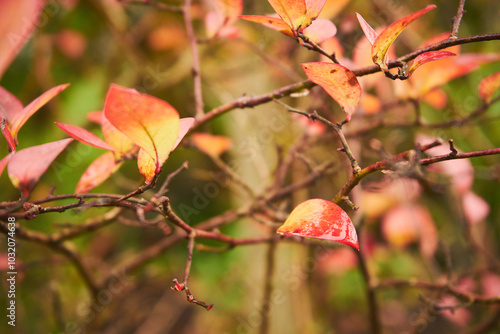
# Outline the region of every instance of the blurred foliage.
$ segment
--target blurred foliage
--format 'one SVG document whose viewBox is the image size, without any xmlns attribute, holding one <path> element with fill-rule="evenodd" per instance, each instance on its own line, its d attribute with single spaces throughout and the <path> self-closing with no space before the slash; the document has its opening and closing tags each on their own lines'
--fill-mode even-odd
<svg viewBox="0 0 500 334">
<path fill-rule="evenodd" d="M 184 118 L 194 114 L 191 56 L 182 16 L 150 6 L 110 0 L 51 1 L 44 12 L 47 18 L 0 80 L 0 85 L 18 97 L 25 105 L 52 86 L 68 82 L 72 85 L 31 118 L 19 133 L 20 149 L 67 137 L 52 123 L 56 121 L 81 126 L 100 135 L 100 128 L 86 118 L 87 112 L 101 110 L 108 87 L 113 82 L 169 101 Z M 64 257 L 39 244 L 19 240 L 16 256 L 19 273 L 17 285 L 17 319 L 15 331 L 1 320 L 1 333 L 84 333 L 114 333 L 255 333 L 263 320 L 261 309 L 268 244 L 243 246 L 222 252 L 195 251 L 189 287 L 197 298 L 216 305 L 210 312 L 186 302 L 184 294 L 170 290 L 172 278 L 183 276 L 187 245 L 183 241 L 131 273 L 117 273 L 123 288 L 100 301 L 90 300 L 80 275 Z M 369 269 L 377 279 L 391 278 L 432 280 L 446 274 L 446 248 L 450 252 L 455 281 L 467 275 L 478 281 L 484 271 L 499 273 L 500 209 L 500 159 L 496 156 L 471 159 L 475 172 L 473 190 L 489 204 L 489 216 L 469 230 L 456 193 L 449 187 L 439 194 L 426 189 L 418 202 L 428 208 L 439 232 L 440 246 L 434 258 L 423 258 L 416 243 L 399 249 L 387 243 L 381 231 L 381 215 L 363 223 L 377 247 L 367 260 Z M 354 265 L 335 272 L 336 263 L 328 260 L 338 246 L 308 246 L 284 243 L 277 246 L 270 306 L 271 322 L 270 333 L 365 333 L 368 329 L 365 285 L 361 271 Z M 205 111 L 244 95 L 258 95 L 306 78 L 299 63 L 320 60 L 318 55 L 277 32 L 248 22 L 237 22 L 241 35 L 234 39 L 222 39 L 200 44 Z M 277 144 L 286 151 L 305 130 L 283 108 L 271 103 L 249 109 L 235 110 L 203 126 L 201 130 L 233 137 L 233 149 L 222 157 L 256 190 L 261 192 L 272 180 L 278 159 Z M 194 225 L 245 202 L 240 191 L 223 186 L 214 197 L 206 194 L 205 187 L 219 170 L 208 158 L 188 145 L 180 146 L 167 161 L 161 180 L 187 160 L 190 168 L 171 182 L 169 196 L 176 211 L 184 203 L 193 209 L 185 219 Z M 451 138 L 463 152 L 500 146 L 499 103 L 488 109 L 489 122 L 474 121 L 467 126 L 425 131 L 412 127 L 381 127 L 352 142 L 362 167 L 381 159 L 382 153 L 370 148 L 376 138 L 386 153 L 393 154 L 413 148 L 415 134 L 422 132 L 434 137 Z M 73 240 L 93 269 L 105 271 L 163 238 L 162 230 L 115 223 Z M 388 332 L 444 333 L 460 327 L 439 315 L 425 316 L 425 304 L 418 302 L 419 292 L 438 299 L 440 293 L 397 288 L 378 291 L 382 322 Z M 354 17 L 357 11 L 377 28 L 426 6 L 428 1 L 349 1 L 332 19 L 339 29 L 337 36 L 348 58 L 362 33 Z M 466 115 L 482 104 L 476 90 L 482 78 L 500 70 L 500 63 L 491 63 L 442 87 L 448 98 L 444 112 L 422 102 L 421 115 L 426 122 L 438 122 Z M 75 142 L 56 160 L 32 195 L 31 200 L 45 198 L 53 184 L 57 194 L 72 193 L 81 174 L 102 151 Z M 318 135 L 305 153 L 315 164 L 334 159 L 340 172 L 294 194 L 292 199 L 284 202 L 285 211 L 309 197 L 333 198 L 348 177 L 343 171 L 345 161 L 332 134 Z M 450 29 L 458 1 L 440 1 L 437 9 L 414 22 L 396 41 L 396 54 L 402 55 L 415 49 L 424 40 Z M 460 28 L 460 36 L 500 32 L 499 3 L 492 0 L 466 1 L 466 12 Z M 107 211 L 104 207 L 41 215 L 32 221 L 21 221 L 27 229 L 52 233 L 65 224 L 76 225 Z M 135 163 L 129 162 L 94 192 L 126 194 L 142 184 Z M 316 108 L 335 121 L 344 117 L 337 105 L 315 88 L 308 97 L 283 99 L 287 103 L 301 109 Z M 245 218 L 220 229 L 231 236 L 250 237 L 270 233 L 269 228 Z M 411 120 L 412 110 L 405 106 L 383 114 L 358 116 L 367 124 L 380 117 Z M 195 2 L 192 9 L 196 33 L 201 40 L 205 39 L 203 3 Z M 4 172 L 0 179 L 0 201 L 16 200 L 18 195 Z M 267 1 L 245 1 L 244 14 L 260 14 L 273 12 Z M 463 45 L 462 52 L 499 52 L 498 41 Z M 486 249 L 484 253 L 472 252 L 466 236 L 470 231 Z M 289 180 L 300 180 L 309 171 L 297 160 Z M 472 306 L 473 324 L 481 322 L 484 306 Z M 192 201 L 201 194 L 208 204 L 197 210 Z M 5 311 L 6 284 L 3 279 L 0 306 Z M 386 177 L 374 174 L 361 183 L 365 185 Z M 8 151 L 4 140 L 0 140 L 1 157 Z M 364 219 L 350 210 L 356 224 Z M 220 243 L 203 241 L 206 246 L 221 247 Z M 164 1 L 166 5 L 182 5 L 181 1 Z M 354 203 L 361 195 L 360 190 L 353 195 Z M 415 323 L 417 315 L 427 321 Z M 443 185 L 443 176 L 433 175 Z M 351 122 L 355 130 L 358 118 Z M 69 199 L 56 205 L 72 203 Z"/>
</svg>

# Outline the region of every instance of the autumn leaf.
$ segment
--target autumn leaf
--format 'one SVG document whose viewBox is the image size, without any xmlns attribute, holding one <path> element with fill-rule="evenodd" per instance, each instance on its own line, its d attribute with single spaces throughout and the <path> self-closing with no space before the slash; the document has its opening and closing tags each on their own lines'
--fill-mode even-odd
<svg viewBox="0 0 500 334">
<path fill-rule="evenodd" d="M 145 180 L 145 184 L 150 184 L 153 180 L 156 174 L 156 160 L 153 158 L 147 153 L 146 153 L 144 149 L 139 149 L 137 160 L 137 163 L 140 174 L 142 175 Z"/>
<path fill-rule="evenodd" d="M 357 17 L 357 18 L 364 33 L 371 45 L 373 45 L 378 36 L 378 35 L 375 31 L 364 19 L 359 13 L 356 13 Z"/>
<path fill-rule="evenodd" d="M 71 138 L 61 140 L 31 147 L 18 151 L 12 156 L 9 163 L 8 162 L 7 170 L 9 177 L 14 186 L 20 190 L 23 196 L 27 197 L 51 164 L 55 159 L 73 139 Z"/>
<path fill-rule="evenodd" d="M 310 199 L 298 205 L 291 213 L 283 225 L 277 231 L 277 233 L 329 240 L 339 242 L 353 247 L 359 250 L 359 246 L 356 231 L 347 213 L 334 203 L 323 199 Z"/>
<path fill-rule="evenodd" d="M 282 33 L 291 37 L 295 37 L 294 36 L 293 32 L 287 23 L 281 19 L 276 17 L 270 16 L 248 15 L 244 15 L 239 17 L 247 21 L 263 24 L 269 28 L 276 30 Z"/>
<path fill-rule="evenodd" d="M 316 20 L 319 15 L 321 12 L 326 2 L 326 0 L 305 0 L 306 8 L 306 15 L 311 21 Z"/>
<path fill-rule="evenodd" d="M 12 117 L 9 122 L 12 135 L 17 143 L 17 135 L 20 129 L 32 115 L 58 94 L 69 86 L 69 84 L 63 84 L 58 86 L 57 86 L 50 89 L 38 97 L 20 111 L 13 115 L 11 114 Z"/>
<path fill-rule="evenodd" d="M 101 121 L 101 127 L 104 139 L 111 146 L 117 151 L 124 154 L 132 150 L 135 145 L 128 137 L 111 124 L 107 118 L 102 114 Z"/>
<path fill-rule="evenodd" d="M 243 4 L 242 0 L 211 0 L 207 2 L 211 9 L 207 14 L 205 18 L 205 23 L 207 34 L 210 38 L 215 36 L 220 37 L 233 37 L 238 34 L 238 30 L 232 26 L 238 17 L 242 14 L 243 8 Z"/>
<path fill-rule="evenodd" d="M 375 64 L 379 65 L 383 71 L 388 71 L 387 62 L 387 51 L 394 41 L 409 24 L 416 19 L 427 12 L 435 8 L 435 5 L 428 5 L 427 7 L 421 10 L 407 16 L 393 23 L 386 28 L 376 39 L 373 43 L 372 50 L 372 58 Z M 362 26 L 363 30 L 364 30 L 363 24 Z"/>
<path fill-rule="evenodd" d="M 117 163 L 115 158 L 113 152 L 106 152 L 91 163 L 87 169 L 83 174 L 80 179 L 76 187 L 75 192 L 77 194 L 82 194 L 87 193 L 91 190 L 99 185 L 111 176 L 121 166 L 122 162 Z"/>
<path fill-rule="evenodd" d="M 491 101 L 495 93 L 500 87 L 500 72 L 497 72 L 487 77 L 482 80 L 481 81 L 479 85 L 479 93 L 481 97 L 485 102 L 489 104 Z"/>
<path fill-rule="evenodd" d="M 224 152 L 228 150 L 232 145 L 232 140 L 229 138 L 224 136 L 208 134 L 209 133 L 194 133 L 191 137 L 192 142 L 199 150 L 208 155 L 215 156 L 220 156 Z"/>
<path fill-rule="evenodd" d="M 323 62 L 314 62 L 312 63 L 306 63 L 302 64 L 303 69 L 310 80 L 323 88 L 343 109 L 347 115 L 346 121 L 349 121 L 357 108 L 361 97 L 361 88 L 355 75 L 348 69 L 338 64 Z"/>
<path fill-rule="evenodd" d="M 276 12 L 282 19 L 292 30 L 294 33 L 308 26 L 312 22 L 311 18 L 307 19 L 306 15 L 307 11 L 305 0 L 268 0 L 271 5 Z"/>
<path fill-rule="evenodd" d="M 179 130 L 177 138 L 175 143 L 172 149 L 172 152 L 177 147 L 188 132 L 191 128 L 195 120 L 193 117 L 187 117 L 179 120 Z"/>
<path fill-rule="evenodd" d="M 408 67 L 408 71 L 407 75 L 410 76 L 417 68 L 426 63 L 454 56 L 456 56 L 456 54 L 446 51 L 429 51 L 431 52 L 426 52 L 419 55 L 413 60 L 409 68 Z"/>
<path fill-rule="evenodd" d="M 0 79 L 6 70 L 22 48 L 28 41 L 33 32 L 36 28 L 38 19 L 45 5 L 45 0 L 18 0 L 14 1 L 0 1 L 0 13 L 2 13 L 2 17 L 0 21 Z"/>
<path fill-rule="evenodd" d="M 108 91 L 105 102 L 104 109 L 105 116 L 111 124 L 128 137 L 133 142 L 144 150 L 155 162 L 155 174 L 159 173 L 163 164 L 168 157 L 174 146 L 179 132 L 179 116 L 177 112 L 171 105 L 164 101 L 149 95 L 142 94 L 135 90 L 126 88 L 113 84 Z"/>
<path fill-rule="evenodd" d="M 55 122 L 56 125 L 70 136 L 79 141 L 83 143 L 94 147 L 103 149 L 108 150 L 115 151 L 115 149 L 94 134 L 82 128 L 73 125 Z"/>
</svg>

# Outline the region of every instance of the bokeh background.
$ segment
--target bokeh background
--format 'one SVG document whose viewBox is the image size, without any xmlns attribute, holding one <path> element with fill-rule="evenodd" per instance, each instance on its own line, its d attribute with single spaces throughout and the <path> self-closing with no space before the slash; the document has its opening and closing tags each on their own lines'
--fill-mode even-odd
<svg viewBox="0 0 500 334">
<path fill-rule="evenodd" d="M 67 259 L 42 244 L 18 240 L 17 322 L 15 330 L 0 320 L 2 333 L 258 333 L 268 313 L 270 333 L 367 333 L 369 324 L 364 280 L 353 249 L 326 243 L 310 245 L 296 243 L 260 244 L 219 251 L 195 250 L 189 287 L 197 299 L 216 305 L 210 312 L 186 302 L 184 294 L 170 290 L 172 278 L 182 279 L 186 257 L 186 241 L 175 245 L 131 273 L 115 273 L 120 285 L 99 300 L 91 298 L 78 272 Z M 47 2 L 38 29 L 1 79 L 0 85 L 18 97 L 25 105 L 45 91 L 64 82 L 72 84 L 28 121 L 19 134 L 20 149 L 68 137 L 53 122 L 75 124 L 100 135 L 100 128 L 86 118 L 88 112 L 101 110 L 109 84 L 116 83 L 164 99 L 174 106 L 182 117 L 194 116 L 192 59 L 181 13 L 162 10 L 154 4 L 109 0 L 55 0 Z M 472 292 L 493 296 L 500 294 L 499 240 L 500 158 L 495 156 L 470 160 L 475 173 L 450 177 L 450 169 L 470 170 L 458 162 L 433 171 L 399 171 L 375 174 L 355 189 L 351 199 L 361 208 L 356 213 L 345 206 L 356 225 L 367 253 L 367 264 L 374 280 L 395 279 L 441 282 L 449 273 L 451 281 Z M 282 106 L 270 103 L 250 109 L 234 110 L 204 125 L 200 131 L 231 137 L 232 148 L 221 157 L 259 194 L 271 184 L 280 156 L 307 132 L 310 140 L 288 175 L 290 182 L 304 178 L 310 172 L 305 161 L 318 165 L 326 161 L 335 161 L 334 171 L 276 204 L 283 215 L 305 199 L 317 197 L 331 199 L 345 183 L 350 171 L 334 134 L 288 113 Z M 268 28 L 240 20 L 235 24 L 239 35 L 199 43 L 205 111 L 245 95 L 259 95 L 306 78 L 299 63 L 322 60 L 317 54 L 301 47 L 296 41 Z M 344 130 L 362 167 L 415 146 L 415 137 L 454 139 L 456 147 L 465 152 L 500 147 L 500 104 L 492 105 L 486 113 L 464 125 L 439 128 L 391 125 L 393 121 L 408 124 L 414 119 L 414 106 L 406 101 L 407 86 L 394 85 L 378 73 L 366 87 L 378 101 L 365 103 Z M 441 313 L 432 312 L 418 296 L 453 304 L 457 300 L 441 300 L 446 291 L 399 288 L 378 289 L 379 317 L 386 333 L 441 333 L 473 328 L 499 309 L 497 305 L 477 305 Z M 174 209 L 191 225 L 245 204 L 249 200 L 237 187 L 223 186 L 211 193 L 206 186 L 219 171 L 216 165 L 187 140 L 167 160 L 162 178 L 188 160 L 189 168 L 171 182 L 169 195 Z M 96 231 L 71 240 L 98 277 L 165 237 L 163 230 L 136 225 L 132 212 L 123 219 Z M 425 1 L 361 0 L 328 1 L 322 16 L 332 20 L 338 28 L 337 38 L 346 59 L 353 59 L 362 33 L 354 13 L 359 12 L 374 27 L 384 26 L 429 4 Z M 500 70 L 500 62 L 488 61 L 475 71 L 444 84 L 435 95 L 424 97 L 419 105 L 422 122 L 442 122 L 466 116 L 483 105 L 476 88 L 483 78 Z M 75 141 L 61 154 L 32 194 L 31 199 L 45 198 L 54 184 L 56 194 L 73 194 L 77 181 L 89 164 L 103 152 Z M 408 53 L 433 36 L 450 30 L 459 1 L 436 2 L 437 8 L 411 24 L 397 40 L 394 51 L 398 56 Z M 467 2 L 459 37 L 500 32 L 500 3 L 490 0 Z M 78 225 L 111 209 L 94 208 L 41 215 L 34 220 L 18 222 L 26 229 L 51 234 L 69 225 Z M 334 121 L 344 120 L 342 110 L 317 87 L 308 96 L 283 98 L 285 103 L 304 110 L 313 108 Z M 93 192 L 126 194 L 142 184 L 135 162 L 129 162 Z M 270 235 L 276 226 L 243 217 L 221 228 L 222 232 L 238 237 Z M 204 19 L 210 2 L 194 1 L 191 14 L 198 39 L 208 40 Z M 496 41 L 463 45 L 462 52 L 500 54 L 500 43 Z M 0 201 L 16 201 L 20 196 L 4 172 L 0 177 Z M 244 14 L 273 13 L 272 7 L 264 0 L 244 2 Z M 457 184 L 472 177 L 473 183 L 469 188 L 478 198 L 465 200 Z M 7 284 L 1 280 L 0 309 L 5 310 Z M 264 290 L 270 284 L 273 290 L 262 309 Z M 7 144 L 0 139 L 1 158 L 7 154 Z M 199 241 L 201 246 L 220 247 L 216 242 Z M 273 276 L 265 275 L 272 256 Z M 182 1 L 164 1 L 167 5 L 182 6 Z M 0 253 L 6 252 L 6 241 L 1 238 Z M 383 120 L 383 124 L 368 131 L 362 131 Z M 339 50 L 332 41 L 323 47 Z M 471 212 L 479 213 L 479 218 L 470 218 Z"/>
</svg>

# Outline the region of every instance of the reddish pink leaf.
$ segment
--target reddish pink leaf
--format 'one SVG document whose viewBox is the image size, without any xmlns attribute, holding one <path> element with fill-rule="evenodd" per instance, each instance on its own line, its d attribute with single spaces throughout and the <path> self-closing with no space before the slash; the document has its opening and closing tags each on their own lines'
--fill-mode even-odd
<svg viewBox="0 0 500 334">
<path fill-rule="evenodd" d="M 329 240 L 339 242 L 353 247 L 359 250 L 359 246 L 356 231 L 347 213 L 334 203 L 323 199 L 310 199 L 300 204 L 295 208 L 282 226 L 277 231 L 277 233 Z"/>
<path fill-rule="evenodd" d="M 306 63 L 302 64 L 303 69 L 310 80 L 323 88 L 343 109 L 347 115 L 347 121 L 351 120 L 352 114 L 357 110 L 361 95 L 361 88 L 355 75 L 348 69 L 338 64 L 323 62 L 317 62 L 313 63 Z"/>
<path fill-rule="evenodd" d="M 1 78 L 5 71 L 29 39 L 33 32 L 36 28 L 38 19 L 45 4 L 45 0 L 18 0 L 14 1 L 0 1 L 0 13 L 1 17 L 0 22 L 0 76 Z"/>
<path fill-rule="evenodd" d="M 0 85 L 0 118 L 2 117 L 7 120 L 8 125 L 12 124 L 12 120 L 14 119 L 16 115 L 22 112 L 23 106 L 21 102 L 12 94 L 2 87 Z"/>
<path fill-rule="evenodd" d="M 371 45 L 373 45 L 378 36 L 378 35 L 375 31 L 364 19 L 359 13 L 356 13 L 357 17 L 358 20 L 363 31 L 365 35 L 369 41 Z"/>
<path fill-rule="evenodd" d="M 483 292 L 483 296 L 487 298 L 493 298 L 499 295 L 500 295 L 500 276 L 490 272 L 485 272 L 481 277 L 481 287 Z"/>
<path fill-rule="evenodd" d="M 294 35 L 291 29 L 282 19 L 270 16 L 247 15 L 239 17 L 248 21 L 262 24 L 270 28 L 278 31 L 284 34 L 289 36 L 294 37 Z"/>
<path fill-rule="evenodd" d="M 426 63 L 446 58 L 454 56 L 456 56 L 456 54 L 446 51 L 431 51 L 429 52 L 423 53 L 419 55 L 412 61 L 411 65 L 408 70 L 408 76 L 409 76 L 420 66 Z"/>
<path fill-rule="evenodd" d="M 388 71 L 387 62 L 387 51 L 394 41 L 405 28 L 409 24 L 416 19 L 427 12 L 435 8 L 435 5 L 428 5 L 427 7 L 421 10 L 407 16 L 393 23 L 389 26 L 378 36 L 373 44 L 372 51 L 372 58 L 375 64 L 378 64 L 383 71 Z"/>
<path fill-rule="evenodd" d="M 306 14 L 308 18 L 312 21 L 316 19 L 319 15 L 323 8 L 326 2 L 326 0 L 305 0 L 306 8 Z"/>
<path fill-rule="evenodd" d="M 11 152 L 1 160 L 0 161 L 0 176 L 2 175 L 3 171 L 9 162 L 11 157 L 13 156 L 14 152 Z"/>
<path fill-rule="evenodd" d="M 479 93 L 481 97 L 486 103 L 490 103 L 495 93 L 500 87 L 500 72 L 491 75 L 485 78 L 480 82 L 479 87 Z"/>
<path fill-rule="evenodd" d="M 115 149 L 94 134 L 82 128 L 73 125 L 55 122 L 56 125 L 70 136 L 79 141 L 85 144 L 99 148 L 107 150 L 115 151 Z"/>
<path fill-rule="evenodd" d="M 133 142 L 143 149 L 156 163 L 155 174 L 159 173 L 163 164 L 168 157 L 174 146 L 179 132 L 179 116 L 177 112 L 171 105 L 164 101 L 149 95 L 142 94 L 133 89 L 129 89 L 113 84 L 108 91 L 105 102 L 104 109 L 105 117 L 109 120 L 111 124 L 128 137 Z"/>
<path fill-rule="evenodd" d="M 179 132 L 176 141 L 172 150 L 173 151 L 180 143 L 190 129 L 193 124 L 195 120 L 193 117 L 187 117 L 179 120 Z"/>
<path fill-rule="evenodd" d="M 7 142 L 8 148 L 10 152 L 16 151 L 16 143 L 10 131 L 5 118 L 1 117 L 0 118 L 0 131 Z"/>
<path fill-rule="evenodd" d="M 205 21 L 207 29 L 207 33 L 209 37 L 218 36 L 218 37 L 225 36 L 232 34 L 231 31 L 235 32 L 235 28 L 231 26 L 242 13 L 243 9 L 243 4 L 242 0 L 210 0 L 208 5 L 211 5 L 212 9 L 206 16 Z"/>
<path fill-rule="evenodd" d="M 73 139 L 69 138 L 58 141 L 30 147 L 16 152 L 11 158 L 7 168 L 7 171 L 13 185 L 21 191 L 24 196 L 28 196 L 48 168 L 55 159 Z"/>
<path fill-rule="evenodd" d="M 311 24 L 312 20 L 306 16 L 307 10 L 305 0 L 268 0 L 269 2 L 276 12 L 294 32 L 298 31 L 306 27 Z"/>
<path fill-rule="evenodd" d="M 11 129 L 12 136 L 17 140 L 17 135 L 20 129 L 31 116 L 49 101 L 67 87 L 70 85 L 68 84 L 64 84 L 55 87 L 47 91 L 35 99 L 20 112 L 15 115 L 14 116 L 10 125 Z"/>
<path fill-rule="evenodd" d="M 325 19 L 319 19 L 314 21 L 313 21 L 311 25 L 304 29 L 303 34 L 317 44 L 322 43 L 332 37 L 337 33 L 337 29 L 335 25 L 332 21 Z"/>
<path fill-rule="evenodd" d="M 122 162 L 118 163 L 116 161 L 113 152 L 106 152 L 91 163 L 80 179 L 76 187 L 75 192 L 77 194 L 82 194 L 87 193 L 91 190 L 99 185 L 110 177 L 121 166 Z"/>
</svg>

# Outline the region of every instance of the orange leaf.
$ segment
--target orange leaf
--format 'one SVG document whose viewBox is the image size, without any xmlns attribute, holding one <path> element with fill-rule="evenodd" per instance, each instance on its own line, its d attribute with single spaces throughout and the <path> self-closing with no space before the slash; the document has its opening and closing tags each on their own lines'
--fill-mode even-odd
<svg viewBox="0 0 500 334">
<path fill-rule="evenodd" d="M 500 87 L 500 72 L 491 75 L 485 78 L 480 82 L 479 87 L 479 93 L 481 97 L 486 103 L 490 103 L 495 93 Z"/>
<path fill-rule="evenodd" d="M 348 69 L 338 64 L 323 62 L 315 62 L 313 63 L 306 63 L 302 64 L 303 69 L 310 80 L 323 88 L 341 106 L 347 115 L 346 121 L 350 120 L 352 115 L 356 110 L 360 100 L 361 94 L 361 88 L 355 75 Z"/>
<path fill-rule="evenodd" d="M 446 51 L 429 51 L 431 52 L 426 52 L 419 55 L 412 61 L 411 65 L 408 70 L 408 76 L 412 76 L 411 75 L 417 68 L 426 63 L 454 56 L 457 54 Z"/>
<path fill-rule="evenodd" d="M 114 127 L 104 115 L 102 115 L 101 120 L 101 127 L 103 136 L 107 143 L 111 146 L 117 151 L 124 154 L 130 151 L 135 145 L 127 136 Z"/>
<path fill-rule="evenodd" d="M 14 1 L 0 1 L 0 11 L 1 15 L 0 24 L 0 79 L 5 71 L 29 39 L 33 32 L 37 26 L 37 22 L 41 12 L 45 5 L 45 0 L 18 0 Z"/>
<path fill-rule="evenodd" d="M 291 28 L 295 36 L 295 32 L 306 27 L 311 24 L 312 20 L 306 16 L 307 10 L 305 0 L 268 0 L 271 5 L 276 12 L 290 28 Z"/>
<path fill-rule="evenodd" d="M 378 35 L 375 31 L 364 19 L 359 13 L 356 13 L 357 17 L 358 20 L 363 31 L 365 35 L 368 39 L 371 45 L 373 45 L 378 36 Z"/>
<path fill-rule="evenodd" d="M 30 147 L 16 152 L 11 158 L 7 168 L 7 171 L 10 179 L 14 186 L 22 192 L 23 196 L 27 196 L 37 184 L 41 177 L 55 159 L 73 139 L 69 138 L 58 141 Z"/>
<path fill-rule="evenodd" d="M 56 125 L 70 136 L 79 141 L 83 143 L 94 147 L 103 149 L 108 150 L 115 151 L 115 149 L 94 134 L 82 128 L 73 125 L 55 122 Z"/>
<path fill-rule="evenodd" d="M 90 120 L 90 121 L 100 125 L 102 124 L 103 112 L 101 111 L 95 111 L 91 112 L 88 112 L 86 115 L 88 120 Z"/>
<path fill-rule="evenodd" d="M 269 28 L 276 30 L 284 34 L 289 36 L 294 37 L 294 35 L 292 31 L 288 25 L 282 19 L 271 16 L 246 15 L 239 17 L 248 21 L 262 24 Z"/>
<path fill-rule="evenodd" d="M 153 158 L 144 151 L 146 150 L 140 149 L 138 153 L 137 163 L 140 174 L 142 175 L 145 180 L 145 184 L 150 184 L 153 180 L 156 174 L 156 162 L 154 158 Z"/>
<path fill-rule="evenodd" d="M 319 15 L 323 8 L 326 2 L 326 0 L 305 0 L 306 8 L 306 16 L 312 21 L 316 19 Z"/>
<path fill-rule="evenodd" d="M 224 152 L 228 150 L 232 145 L 232 140 L 228 137 L 217 135 L 213 135 L 206 133 L 194 133 L 191 137 L 193 143 L 199 150 L 208 155 L 215 156 L 220 156 Z"/>
<path fill-rule="evenodd" d="M 393 23 L 384 30 L 376 39 L 373 44 L 372 51 L 372 58 L 375 64 L 378 64 L 383 71 L 388 71 L 387 62 L 387 51 L 394 41 L 405 28 L 409 24 L 416 19 L 427 12 L 435 8 L 435 5 L 428 5 L 427 7 L 421 10 L 407 16 Z"/>
<path fill-rule="evenodd" d="M 91 163 L 87 169 L 83 174 L 80 179 L 76 187 L 75 192 L 77 194 L 82 194 L 87 193 L 91 190 L 99 185 L 107 179 L 121 166 L 122 162 L 118 163 L 116 161 L 113 152 L 106 152 Z"/>
<path fill-rule="evenodd" d="M 231 37 L 231 34 L 237 33 L 237 29 L 231 26 L 242 12 L 243 10 L 243 4 L 242 0 L 211 0 L 209 3 L 213 9 L 209 12 L 208 12 L 205 18 L 205 23 L 207 31 L 207 35 L 210 37 L 216 36 L 221 37 Z"/>
<path fill-rule="evenodd" d="M 359 246 L 356 231 L 347 213 L 334 203 L 323 199 L 310 199 L 300 204 L 295 208 L 282 226 L 277 231 L 277 233 L 322 239 L 336 241 L 353 247 L 359 250 Z"/>
<path fill-rule="evenodd" d="M 133 142 L 143 149 L 156 163 L 155 174 L 159 173 L 163 164 L 168 157 L 174 146 L 179 132 L 179 115 L 175 109 L 168 103 L 152 96 L 140 93 L 134 89 L 129 89 L 113 84 L 112 84 L 107 94 L 104 107 L 104 114 L 111 124 L 128 137 Z"/>
</svg>

